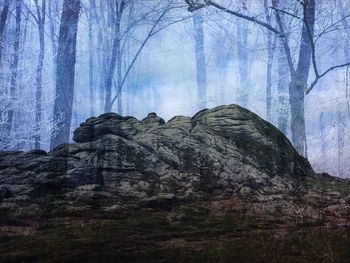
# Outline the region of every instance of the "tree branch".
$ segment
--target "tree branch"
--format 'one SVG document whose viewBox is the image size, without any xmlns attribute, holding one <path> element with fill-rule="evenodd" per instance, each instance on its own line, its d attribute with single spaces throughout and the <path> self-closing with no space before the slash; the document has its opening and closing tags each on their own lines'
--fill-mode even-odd
<svg viewBox="0 0 350 263">
<path fill-rule="evenodd" d="M 350 66 L 350 62 L 347 62 L 347 63 L 336 65 L 331 67 L 324 72 L 318 76 L 317 75 L 314 81 L 313 81 L 306 91 L 306 95 L 309 94 L 314 87 L 320 79 L 326 75 L 330 72 L 336 69 L 348 66 Z"/>
<path fill-rule="evenodd" d="M 275 6 L 271 6 L 271 9 L 275 10 L 275 11 L 283 13 L 288 15 L 292 17 L 297 19 L 301 20 L 303 19 L 298 16 L 284 10 L 276 8 Z"/>
<path fill-rule="evenodd" d="M 36 16 L 27 5 L 25 2 L 23 2 L 24 6 L 27 10 L 28 12 L 33 18 L 36 22 L 38 24 L 40 24 L 40 22 Z"/>
<path fill-rule="evenodd" d="M 220 10 L 230 14 L 249 21 L 260 25 L 276 34 L 280 34 L 280 31 L 267 23 L 258 19 L 255 17 L 250 16 L 246 15 L 243 14 L 227 8 L 217 3 L 210 0 L 205 0 L 205 3 L 197 4 L 192 1 L 188 0 L 184 1 L 189 5 L 188 10 L 191 12 L 193 12 L 204 7 L 208 6 L 212 6 Z"/>
<path fill-rule="evenodd" d="M 350 66 L 350 62 L 333 66 L 329 68 L 324 72 L 321 74 L 319 74 L 317 66 L 316 55 L 316 50 L 313 38 L 313 34 L 310 27 L 307 17 L 307 8 L 308 2 L 300 3 L 303 7 L 303 21 L 308 33 L 312 55 L 312 63 L 315 75 L 315 79 L 314 80 L 309 87 L 305 90 L 306 95 L 310 93 L 311 91 L 322 77 L 326 76 L 328 73 L 336 69 L 341 68 L 346 66 Z"/>
<path fill-rule="evenodd" d="M 154 31 L 157 26 L 164 16 L 168 11 L 169 10 L 165 10 L 158 18 L 153 25 L 151 29 L 143 42 L 137 51 L 135 55 L 127 69 L 127 70 L 124 75 L 120 84 L 120 87 L 118 87 L 118 90 L 121 90 L 124 85 L 127 78 L 133 66 L 140 54 L 146 44 L 150 38 L 154 35 Z M 112 100 L 110 106 L 112 109 L 113 105 L 118 97 L 120 92 L 117 92 L 117 93 Z"/>
<path fill-rule="evenodd" d="M 206 5 L 215 7 L 216 8 L 225 12 L 233 15 L 244 19 L 262 26 L 278 35 L 281 33 L 280 31 L 267 23 L 260 20 L 255 17 L 250 16 L 242 14 L 238 12 L 231 10 L 220 5 L 210 0 L 206 0 L 208 1 L 205 1 Z"/>
<path fill-rule="evenodd" d="M 289 44 L 288 43 L 287 35 L 285 34 L 282 20 L 280 14 L 277 12 L 275 12 L 275 15 L 276 21 L 279 27 L 280 33 L 278 36 L 282 39 L 283 44 L 286 55 L 288 66 L 292 75 L 295 74 L 295 70 L 291 53 Z M 274 7 L 276 5 L 275 1 L 272 1 Z"/>
<path fill-rule="evenodd" d="M 196 5 L 193 1 L 189 0 L 185 0 L 185 1 L 188 5 L 188 10 L 189 12 L 193 12 L 202 8 L 206 6 L 206 4 L 198 4 Z"/>
</svg>

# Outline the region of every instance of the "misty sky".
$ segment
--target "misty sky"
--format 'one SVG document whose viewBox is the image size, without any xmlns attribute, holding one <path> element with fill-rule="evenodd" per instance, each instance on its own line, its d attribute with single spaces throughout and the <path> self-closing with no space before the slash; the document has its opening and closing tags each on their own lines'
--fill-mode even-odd
<svg viewBox="0 0 350 263">
<path fill-rule="evenodd" d="M 155 112 L 166 120 L 175 115 L 193 116 L 200 109 L 197 98 L 196 67 L 192 14 L 188 12 L 183 1 L 178 1 L 180 6 L 167 14 L 164 24 L 177 20 L 182 20 L 163 29 L 149 40 L 137 59 L 122 91 L 123 97 L 123 115 L 132 115 L 141 120 L 150 112 Z M 237 46 L 237 32 L 238 24 L 246 26 L 248 37 L 246 48 L 248 56 L 248 71 L 249 83 L 246 88 L 248 93 L 248 103 L 247 108 L 266 119 L 267 32 L 257 25 L 210 8 L 205 8 L 203 12 L 204 26 L 204 42 L 207 76 L 207 108 L 223 104 L 240 103 L 238 94 L 240 89 L 239 70 L 240 61 Z M 350 131 L 348 106 L 349 102 L 347 87 L 347 68 L 342 68 L 331 73 L 321 80 L 314 89 L 306 98 L 305 110 L 308 145 L 308 157 L 316 170 L 342 176 L 339 172 L 339 111 L 342 112 L 342 121 L 345 125 L 344 147 L 341 153 L 341 170 L 350 172 Z M 17 98 L 17 140 L 22 140 L 19 134 L 23 134 L 24 142 L 26 131 L 30 130 L 33 122 L 35 99 L 34 93 L 36 65 L 39 50 L 37 27 L 28 10 L 24 9 L 23 13 L 21 37 L 26 40 L 21 43 L 20 77 Z M 346 61 L 344 53 L 344 42 L 348 37 L 349 29 L 338 23 L 340 11 L 335 1 L 319 1 L 316 23 L 316 34 L 334 23 L 337 27 L 316 41 L 318 63 L 321 69 Z M 89 0 L 84 0 L 79 22 L 78 30 L 76 74 L 72 131 L 90 115 L 89 88 L 89 61 L 88 16 Z M 42 128 L 43 148 L 48 149 L 49 136 L 51 127 L 50 120 L 52 116 L 55 85 L 54 62 L 55 58 L 51 45 L 49 17 L 45 25 L 46 37 L 43 102 L 44 107 Z M 152 25 L 150 21 L 138 24 L 128 35 L 127 50 L 124 55 L 123 64 L 128 65 Z M 279 67 L 278 60 L 278 50 L 282 47 L 277 41 L 272 72 L 272 97 L 273 109 L 271 122 L 276 125 L 278 115 L 277 76 Z M 9 66 L 11 59 L 11 50 L 14 33 L 14 17 L 7 24 L 5 52 L 4 60 L 8 66 L 3 69 L 2 75 L 5 80 L 9 81 Z M 300 22 L 287 16 L 293 59 L 298 52 L 300 36 Z M 95 61 L 94 115 L 103 114 L 99 93 L 101 65 Z M 247 0 L 245 4 L 247 8 L 246 12 L 264 20 L 263 0 Z M 103 44 L 99 34 L 100 26 L 94 21 L 93 28 L 93 51 L 97 61 L 97 55 Z M 136 13 L 135 18 L 153 5 L 163 4 L 167 1 L 148 0 L 138 2 Z M 54 1 L 55 12 L 51 18 L 58 34 L 61 1 Z M 236 10 L 242 10 L 241 1 L 217 1 Z M 288 0 L 286 10 L 301 15 L 297 5 L 288 6 Z M 113 30 L 104 26 L 104 37 L 111 37 Z M 343 0 L 343 12 L 347 15 L 350 11 L 347 1 Z M 34 10 L 34 1 L 25 0 L 29 9 Z M 27 150 L 32 146 L 26 142 L 19 146 Z M 314 78 L 311 71 L 310 81 Z M 114 104 L 113 111 L 118 110 Z M 291 135 L 289 129 L 287 136 Z"/>
</svg>

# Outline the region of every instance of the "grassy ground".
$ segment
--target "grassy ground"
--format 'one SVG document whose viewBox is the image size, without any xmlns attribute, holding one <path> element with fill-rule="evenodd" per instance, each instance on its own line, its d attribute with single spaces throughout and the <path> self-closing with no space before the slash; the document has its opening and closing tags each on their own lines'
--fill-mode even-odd
<svg viewBox="0 0 350 263">
<path fill-rule="evenodd" d="M 310 188 L 319 190 L 324 191 L 332 191 L 340 193 L 342 196 L 347 195 L 350 193 L 350 185 L 349 181 L 346 181 L 341 179 L 337 179 L 333 177 L 327 176 L 323 176 L 316 178 L 318 179 L 312 178 L 308 179 L 307 184 Z"/>
<path fill-rule="evenodd" d="M 287 226 L 278 220 L 268 222 L 255 218 L 248 218 L 244 215 L 232 214 L 222 217 L 216 217 L 208 214 L 207 208 L 185 206 L 178 209 L 175 214 L 150 209 L 140 210 L 135 210 L 126 217 L 121 214 L 110 214 L 105 217 L 101 214 L 77 217 L 54 217 L 42 218 L 35 227 L 35 231 L 26 235 L 10 236 L 3 231 L 0 235 L 0 262 L 164 262 L 168 263 L 176 262 L 288 262 L 349 262 L 350 256 L 350 231 L 345 228 L 329 228 L 319 225 L 300 224 L 296 226 Z M 36 224 L 27 223 L 32 226 Z"/>
</svg>

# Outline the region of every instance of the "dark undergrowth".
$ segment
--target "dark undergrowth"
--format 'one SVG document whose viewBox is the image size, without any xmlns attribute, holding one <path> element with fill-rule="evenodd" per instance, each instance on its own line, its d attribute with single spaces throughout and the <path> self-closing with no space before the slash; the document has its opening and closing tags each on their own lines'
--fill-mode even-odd
<svg viewBox="0 0 350 263">
<path fill-rule="evenodd" d="M 117 217 L 105 219 L 99 217 L 93 218 L 79 217 L 49 218 L 42 220 L 34 233 L 27 235 L 10 236 L 3 232 L 0 236 L 0 262 L 141 262 L 202 262 L 214 263 L 250 262 L 349 262 L 350 256 L 350 231 L 346 228 L 327 228 L 323 226 L 314 225 L 287 227 L 277 220 L 269 225 L 259 220 L 233 215 L 218 219 L 213 218 L 209 221 L 205 210 L 183 208 L 179 221 L 169 220 L 169 213 L 162 211 L 135 211 L 127 217 Z"/>
</svg>

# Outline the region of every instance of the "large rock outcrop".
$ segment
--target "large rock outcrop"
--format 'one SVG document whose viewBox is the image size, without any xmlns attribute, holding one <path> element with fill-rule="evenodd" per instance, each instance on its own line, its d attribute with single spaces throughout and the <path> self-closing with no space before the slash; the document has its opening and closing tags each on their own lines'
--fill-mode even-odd
<svg viewBox="0 0 350 263">
<path fill-rule="evenodd" d="M 123 117 L 114 113 L 110 113 L 88 119 L 74 133 L 74 143 L 62 145 L 47 154 L 42 151 L 33 151 L 28 153 L 10 152 L 0 154 L 0 181 L 2 198 L 29 198 L 33 196 L 62 190 L 71 195 L 79 196 L 80 192 L 94 191 L 98 188 L 109 196 L 145 199 L 163 195 L 185 198 L 194 196 L 222 194 L 229 195 L 246 194 L 260 198 L 268 198 L 295 193 L 301 186 L 301 182 L 309 177 L 313 177 L 314 173 L 308 162 L 296 152 L 286 137 L 273 126 L 247 110 L 235 105 L 229 105 L 201 111 L 191 118 L 179 116 L 173 118 L 166 123 L 154 113 L 149 114 L 146 118 L 140 121 L 132 117 Z"/>
<path fill-rule="evenodd" d="M 346 181 L 314 173 L 308 161 L 297 153 L 287 138 L 276 128 L 253 113 L 236 105 L 229 105 L 204 110 L 191 117 L 176 116 L 167 122 L 152 112 L 142 121 L 132 117 L 123 117 L 113 113 L 109 113 L 87 119 L 74 133 L 74 143 L 61 145 L 48 153 L 44 151 L 18 152 L 0 152 L 0 219 L 3 225 L 9 225 L 14 218 L 49 218 L 77 216 L 84 218 L 113 216 L 127 218 L 132 217 L 136 211 L 141 211 L 139 215 L 152 218 L 164 212 L 164 221 L 160 225 L 186 222 L 187 227 L 191 226 L 191 236 L 198 225 L 197 221 L 187 221 L 201 215 L 201 230 L 227 217 L 244 215 L 244 221 L 254 219 L 259 229 L 269 225 L 289 225 L 298 222 L 319 222 L 346 225 L 349 213 L 350 193 L 350 184 Z M 124 221 L 121 225 L 127 228 L 129 223 Z M 145 240 L 149 243 L 152 238 L 148 236 Z"/>
</svg>

